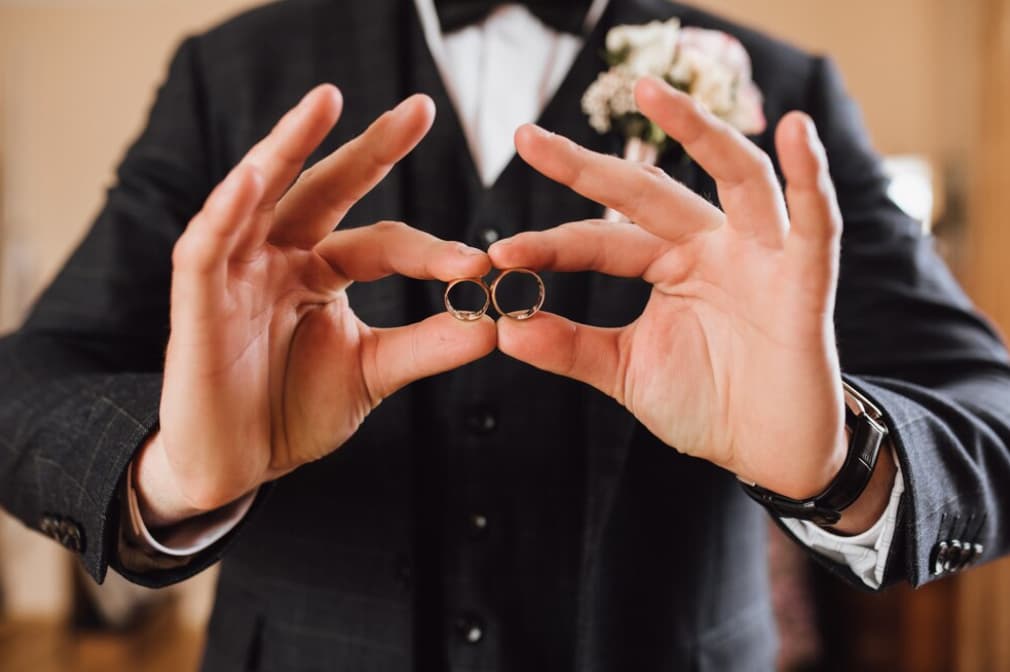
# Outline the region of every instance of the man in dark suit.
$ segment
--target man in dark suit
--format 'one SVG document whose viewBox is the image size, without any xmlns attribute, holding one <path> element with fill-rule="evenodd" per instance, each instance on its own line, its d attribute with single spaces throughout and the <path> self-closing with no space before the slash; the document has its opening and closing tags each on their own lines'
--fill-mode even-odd
<svg viewBox="0 0 1010 672">
<path fill-rule="evenodd" d="M 182 44 L 153 110 L 93 228 L 19 331 L 0 342 L 0 505 L 77 552 L 99 582 L 110 565 L 137 583 L 163 587 L 224 560 L 204 665 L 208 670 L 414 669 L 768 669 L 775 651 L 764 560 L 764 516 L 739 481 L 821 560 L 853 584 L 875 587 L 903 579 L 917 585 L 1006 551 L 1010 444 L 1010 370 L 1001 341 L 971 307 L 914 223 L 889 201 L 879 163 L 831 64 L 696 10 L 659 0 L 530 4 L 521 11 L 571 63 L 537 121 L 516 133 L 517 157 L 497 161 L 473 127 L 466 87 L 446 81 L 446 62 L 466 44 L 438 41 L 488 18 L 489 6 L 450 30 L 453 2 L 289 0 L 251 12 Z M 638 106 L 694 159 L 669 152 L 657 171 L 615 158 L 621 138 L 589 129 L 578 100 L 603 66 L 598 57 L 608 28 L 670 18 L 738 37 L 752 59 L 770 129 L 750 142 L 667 85 L 646 78 L 635 87 Z M 527 321 L 458 321 L 442 312 L 439 282 L 519 266 L 544 269 L 550 310 Z M 601 203 L 637 222 L 601 222 Z M 550 23 L 559 6 L 576 28 Z M 311 90 L 271 131 L 276 118 Z"/>
</svg>

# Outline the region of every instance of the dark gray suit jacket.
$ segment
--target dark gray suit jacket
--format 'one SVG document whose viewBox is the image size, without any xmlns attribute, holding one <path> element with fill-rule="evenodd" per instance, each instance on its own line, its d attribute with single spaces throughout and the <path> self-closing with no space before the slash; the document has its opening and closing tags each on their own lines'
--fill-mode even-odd
<svg viewBox="0 0 1010 672">
<path fill-rule="evenodd" d="M 411 556 L 410 502 L 403 499 L 413 464 L 394 449 L 413 442 L 403 395 L 387 400 L 344 451 L 281 480 L 238 531 L 180 570 L 137 574 L 123 567 L 117 552 L 120 480 L 136 449 L 157 425 L 173 244 L 214 185 L 275 120 L 316 82 L 334 81 L 347 99 L 345 116 L 319 154 L 333 149 L 406 94 L 404 36 L 419 30 L 410 0 L 335 1 L 291 0 L 258 9 L 182 44 L 155 104 L 147 128 L 125 157 L 105 206 L 91 230 L 19 331 L 0 340 L 0 506 L 78 552 L 89 574 L 101 582 L 110 564 L 138 583 L 159 586 L 181 580 L 226 556 L 206 661 L 210 669 L 407 669 L 412 666 L 416 615 L 402 563 Z M 842 364 L 848 380 L 884 409 L 907 485 L 886 579 L 920 585 L 936 577 L 941 541 L 980 545 L 982 559 L 997 557 L 1010 547 L 1010 369 L 1002 342 L 960 291 L 918 225 L 889 201 L 879 162 L 831 63 L 699 11 L 657 0 L 614 0 L 606 23 L 639 23 L 676 14 L 687 24 L 724 30 L 740 38 L 753 59 L 756 82 L 765 93 L 769 130 L 756 141 L 774 157 L 772 130 L 785 111 L 799 108 L 813 115 L 826 144 L 845 222 L 836 322 Z M 774 650 L 764 559 L 764 513 L 743 495 L 732 476 L 662 445 L 612 401 L 587 391 L 586 502 L 582 529 L 568 531 L 581 546 L 575 649 L 578 669 L 755 669 L 770 665 Z M 642 286 L 602 280 L 591 285 L 590 322 L 631 321 L 644 296 Z M 405 175 L 399 169 L 352 212 L 349 226 L 408 215 Z M 402 321 L 400 285 L 354 286 L 350 299 L 368 322 Z M 433 136 L 463 142 L 443 91 L 431 91 L 441 109 Z M 699 193 L 714 195 L 711 180 L 699 173 L 689 179 Z M 583 87 L 571 84 L 559 93 L 574 110 Z M 346 599 L 365 590 L 370 602 Z M 857 583 L 843 567 L 832 570 Z"/>
</svg>

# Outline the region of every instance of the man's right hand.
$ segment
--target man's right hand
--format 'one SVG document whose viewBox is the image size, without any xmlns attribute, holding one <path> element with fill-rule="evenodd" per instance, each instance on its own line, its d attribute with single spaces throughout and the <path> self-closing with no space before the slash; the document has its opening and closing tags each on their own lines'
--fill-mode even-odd
<svg viewBox="0 0 1010 672">
<path fill-rule="evenodd" d="M 342 445 L 383 398 L 414 380 L 463 365 L 489 353 L 496 345 L 496 328 L 490 318 L 464 323 L 443 312 L 416 324 L 390 329 L 371 328 L 358 319 L 349 305 L 345 289 L 352 281 L 372 281 L 396 273 L 414 278 L 447 280 L 485 275 L 491 269 L 487 254 L 456 242 L 446 242 L 400 223 L 386 222 L 344 231 L 333 231 L 350 207 L 373 187 L 426 135 L 434 116 L 433 103 L 424 96 L 413 96 L 379 118 L 369 129 L 305 172 L 302 165 L 336 123 L 343 103 L 337 88 L 328 85 L 315 88 L 246 156 L 209 197 L 173 250 L 171 324 L 160 413 L 161 427 L 140 452 L 135 465 L 135 480 L 145 520 L 151 526 L 166 525 L 218 508 L 308 462 L 324 457 Z"/>
</svg>

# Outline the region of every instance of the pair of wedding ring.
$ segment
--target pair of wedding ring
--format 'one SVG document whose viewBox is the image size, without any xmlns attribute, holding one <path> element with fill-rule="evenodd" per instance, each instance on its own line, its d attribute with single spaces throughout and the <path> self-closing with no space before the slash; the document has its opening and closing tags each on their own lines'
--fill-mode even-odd
<svg viewBox="0 0 1010 672">
<path fill-rule="evenodd" d="M 545 286 L 540 276 L 534 271 L 524 268 L 514 268 L 503 270 L 488 286 L 482 278 L 462 278 L 454 280 L 447 285 L 444 294 L 444 303 L 447 311 L 455 318 L 462 321 L 475 321 L 485 315 L 491 305 L 503 316 L 516 320 L 525 320 L 530 318 L 542 309 L 545 297 Z M 538 295 L 535 303 L 531 307 L 518 310 L 508 311 L 503 310 L 498 301 L 497 291 L 503 279 L 512 274 L 521 274 L 531 276 L 536 282 L 538 289 Z M 477 285 L 484 292 L 484 304 L 479 310 L 468 310 L 456 308 L 450 300 L 450 292 L 455 286 L 467 283 Z"/>
</svg>

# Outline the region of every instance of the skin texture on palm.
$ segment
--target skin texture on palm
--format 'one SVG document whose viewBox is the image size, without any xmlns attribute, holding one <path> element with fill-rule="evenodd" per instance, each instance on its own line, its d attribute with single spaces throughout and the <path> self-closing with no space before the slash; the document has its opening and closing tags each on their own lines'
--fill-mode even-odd
<svg viewBox="0 0 1010 672">
<path fill-rule="evenodd" d="M 501 320 L 498 326 L 499 349 L 534 366 L 584 381 L 618 400 L 663 442 L 789 497 L 806 498 L 820 493 L 837 473 L 846 456 L 843 398 L 833 323 L 841 221 L 825 154 L 810 119 L 799 113 L 788 114 L 777 130 L 776 143 L 787 185 L 784 198 L 769 158 L 736 131 L 703 110 L 693 100 L 656 80 L 644 79 L 635 88 L 639 109 L 668 133 L 717 181 L 722 211 L 657 169 L 595 153 L 532 125 L 517 131 L 516 149 L 533 168 L 581 194 L 626 215 L 632 222 L 582 221 L 541 232 L 527 232 L 495 244 L 488 252 L 497 268 L 524 266 L 562 271 L 592 271 L 647 280 L 654 288 L 642 316 L 623 328 L 597 328 L 544 312 L 523 323 Z M 894 471 L 888 454 L 858 508 L 839 528 L 864 529 L 884 508 Z"/>
<path fill-rule="evenodd" d="M 137 460 L 137 485 L 146 521 L 161 526 L 225 505 L 262 484 L 328 454 L 344 443 L 381 400 L 415 379 L 457 367 L 485 355 L 496 347 L 496 331 L 490 318 L 464 324 L 443 313 L 409 326 L 387 329 L 370 328 L 355 316 L 344 291 L 350 283 L 371 281 L 393 274 L 446 281 L 456 277 L 485 275 L 491 268 L 487 254 L 458 243 L 443 241 L 394 221 L 346 231 L 332 231 L 344 214 L 417 144 L 430 127 L 435 109 L 428 98 L 415 95 L 381 117 L 361 135 L 302 173 L 303 163 L 337 122 L 343 101 L 333 86 L 320 86 L 288 113 L 265 139 L 256 145 L 210 196 L 177 243 L 173 253 L 171 325 L 161 406 L 161 431 L 144 447 Z"/>
</svg>

